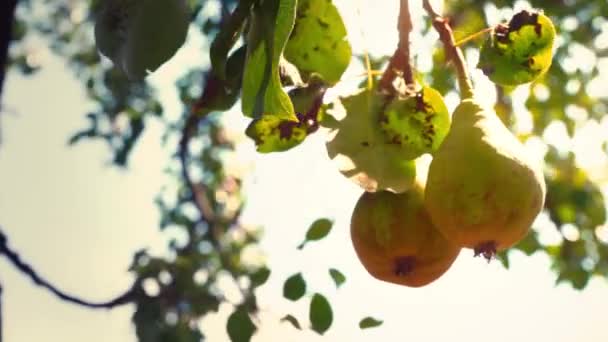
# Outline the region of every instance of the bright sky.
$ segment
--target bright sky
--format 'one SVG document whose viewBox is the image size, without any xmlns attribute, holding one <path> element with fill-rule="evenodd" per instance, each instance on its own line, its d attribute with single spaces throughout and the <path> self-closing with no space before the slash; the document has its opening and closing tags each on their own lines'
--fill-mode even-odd
<svg viewBox="0 0 608 342">
<path fill-rule="evenodd" d="M 243 158 L 255 168 L 247 184 L 248 206 L 244 221 L 265 226 L 263 248 L 273 273 L 268 283 L 259 290 L 263 326 L 254 341 L 502 341 L 608 342 L 608 331 L 605 327 L 605 309 L 608 305 L 608 285 L 605 279 L 593 279 L 583 292 L 574 291 L 568 286 L 555 286 L 548 258 L 540 255 L 528 257 L 515 253 L 508 272 L 497 262 L 488 264 L 464 250 L 446 275 L 426 288 L 412 289 L 376 281 L 360 266 L 351 244 L 348 229 L 351 212 L 361 190 L 340 175 L 326 156 L 321 135 L 315 135 L 304 144 L 287 153 L 257 156 L 248 140 L 242 146 Z M 2 117 L 3 142 L 0 148 L 0 224 L 9 235 L 11 245 L 48 278 L 70 292 L 92 299 L 106 300 L 125 290 L 132 280 L 126 271 L 135 250 L 149 246 L 154 253 L 162 253 L 172 232 L 160 233 L 158 229 L 158 213 L 152 199 L 168 181 L 162 174 L 169 154 L 160 147 L 161 126 L 152 123 L 132 154 L 129 170 L 119 170 L 107 165 L 109 154 L 102 142 L 84 142 L 72 148 L 66 146 L 67 137 L 87 124 L 83 115 L 88 108 L 81 87 L 59 61 L 53 58 L 36 78 L 24 79 L 12 73 L 9 77 L 4 100 L 7 112 Z M 112 342 L 135 341 L 130 306 L 110 311 L 91 311 L 63 303 L 33 285 L 1 259 L 0 280 L 4 288 L 3 301 L 5 338 L 7 342 L 53 341 L 77 342 Z M 390 54 L 396 42 L 395 17 L 398 1 L 360 1 L 365 20 L 360 20 L 350 0 L 337 1 L 346 19 L 355 50 L 359 51 L 365 46 L 372 51 Z M 307 300 L 294 304 L 280 298 L 282 283 L 288 275 L 302 270 L 311 290 L 328 295 L 335 311 L 335 324 L 326 336 L 296 332 L 287 324 L 274 324 L 283 314 L 292 313 L 303 322 L 307 321 Z M 198 62 L 199 41 L 194 40 L 152 78 L 160 86 L 168 87 L 162 98 L 178 114 L 170 79 L 184 66 Z M 336 219 L 335 228 L 327 239 L 310 245 L 301 252 L 295 249 L 311 221 L 322 216 Z M 210 341 L 227 341 L 223 323 L 231 308 L 227 305 L 221 308 L 219 316 L 204 320 L 203 327 Z M 357 322 L 368 314 L 386 321 L 380 328 L 360 332 Z M 338 268 L 347 275 L 347 282 L 337 291 L 327 273 L 329 267 Z M 243 127 L 244 120 L 229 119 L 236 132 Z M 483 81 L 476 79 L 476 87 L 483 88 Z M 363 26 L 366 39 L 360 40 Z M 457 99 L 447 97 L 453 106 Z"/>
</svg>

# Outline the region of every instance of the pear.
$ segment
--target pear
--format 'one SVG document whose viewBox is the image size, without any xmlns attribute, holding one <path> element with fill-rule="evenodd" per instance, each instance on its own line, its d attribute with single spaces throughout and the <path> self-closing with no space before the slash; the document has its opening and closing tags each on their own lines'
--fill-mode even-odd
<svg viewBox="0 0 608 342">
<path fill-rule="evenodd" d="M 523 145 L 502 123 L 495 113 L 484 109 L 471 98 L 462 101 L 455 110 L 450 131 L 435 155 L 429 168 L 425 198 L 425 204 L 436 227 L 443 233 L 446 238 L 460 246 L 475 249 L 475 255 L 481 254 L 489 260 L 497 252 L 512 246 L 526 235 L 532 223 L 543 207 L 546 189 L 540 162 L 529 155 Z"/>
<path fill-rule="evenodd" d="M 423 188 L 419 183 L 415 183 L 408 191 L 398 194 L 389 191 L 369 192 L 363 193 L 356 205 L 351 218 L 351 237 L 357 256 L 365 268 L 373 277 L 388 282 L 413 287 L 418 287 L 426 285 L 441 277 L 450 267 L 458 255 L 460 248 L 447 240 L 434 227 L 424 205 L 424 197 Z"/>
</svg>

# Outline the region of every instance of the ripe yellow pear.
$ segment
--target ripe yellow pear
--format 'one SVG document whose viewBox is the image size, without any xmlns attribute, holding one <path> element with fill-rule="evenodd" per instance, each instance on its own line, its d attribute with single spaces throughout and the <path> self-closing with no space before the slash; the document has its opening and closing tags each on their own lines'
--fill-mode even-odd
<svg viewBox="0 0 608 342">
<path fill-rule="evenodd" d="M 460 248 L 446 240 L 434 227 L 424 206 L 424 197 L 423 188 L 420 184 L 416 184 L 404 193 L 397 194 L 387 191 L 383 191 L 372 193 L 365 191 L 356 204 L 351 221 L 351 237 L 357 255 L 363 265 L 370 274 L 378 279 L 397 284 L 413 287 L 418 287 L 426 285 L 437 279 L 448 270 L 458 255 Z"/>
<path fill-rule="evenodd" d="M 532 223 L 543 207 L 546 189 L 540 162 L 529 155 L 524 146 L 502 123 L 495 113 L 484 109 L 471 98 L 462 101 L 454 112 L 450 131 L 435 155 L 430 165 L 426 187 L 425 204 L 435 225 L 447 239 L 463 247 L 474 248 L 476 255 L 481 254 L 489 259 L 498 251 L 508 248 L 524 237 L 530 229 Z"/>
</svg>

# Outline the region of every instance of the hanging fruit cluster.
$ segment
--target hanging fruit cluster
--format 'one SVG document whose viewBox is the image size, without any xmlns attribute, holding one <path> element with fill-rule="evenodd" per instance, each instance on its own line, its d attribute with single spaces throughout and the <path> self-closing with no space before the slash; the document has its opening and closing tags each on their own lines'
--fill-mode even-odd
<svg viewBox="0 0 608 342">
<path fill-rule="evenodd" d="M 530 156 L 522 144 L 504 125 L 494 112 L 483 108 L 476 100 L 464 66 L 464 58 L 454 43 L 450 28 L 446 21 L 429 10 L 435 27 L 439 32 L 447 52 L 457 69 L 462 99 L 452 115 L 450 124 L 439 94 L 425 87 L 421 92 L 428 92 L 430 103 L 425 103 L 426 97 L 416 94 L 404 100 L 369 108 L 380 121 L 376 125 L 376 134 L 384 136 L 384 143 L 392 143 L 401 148 L 401 163 L 407 163 L 422 153 L 429 153 L 433 156 L 425 185 L 414 182 L 412 173 L 402 173 L 401 178 L 395 176 L 398 170 L 386 161 L 382 170 L 392 170 L 391 179 L 401 179 L 402 188 L 388 187 L 380 180 L 375 182 L 376 187 L 364 187 L 368 192 L 363 194 L 355 207 L 351 222 L 351 236 L 357 255 L 368 272 L 376 278 L 393 283 L 416 287 L 428 284 L 438 278 L 449 269 L 461 248 L 468 248 L 490 260 L 499 252 L 511 247 L 526 235 L 536 217 L 543 208 L 546 188 L 540 161 Z M 499 24 L 481 50 L 479 66 L 494 83 L 513 86 L 532 81 L 547 71 L 551 63 L 552 49 L 555 31 L 549 19 L 541 13 L 522 11 L 514 16 L 508 25 Z M 364 173 L 371 167 L 352 158 L 359 171 Z M 368 129 L 373 130 L 371 121 L 367 120 Z M 345 130 L 357 125 L 340 127 Z M 329 142 L 330 156 L 333 150 Z"/>
<path fill-rule="evenodd" d="M 328 130 L 327 152 L 342 174 L 364 189 L 352 215 L 351 234 L 355 250 L 364 267 L 377 279 L 409 286 L 423 286 L 437 279 L 449 269 L 462 248 L 469 248 L 489 259 L 522 239 L 543 207 L 546 189 L 540 161 L 530 156 L 522 144 L 504 125 L 493 111 L 484 108 L 476 101 L 461 52 L 456 45 L 448 22 L 436 13 L 426 0 L 424 5 L 458 75 L 461 101 L 451 116 L 440 93 L 431 87 L 415 82 L 409 61 L 409 35 L 412 20 L 400 17 L 400 44 L 380 82 L 369 76 L 367 86 L 329 106 L 323 103 L 325 92 L 340 80 L 351 59 L 351 48 L 346 39 L 346 29 L 336 7 L 329 0 L 241 0 L 222 26 L 211 46 L 210 59 L 212 65 L 203 94 L 192 115 L 201 117 L 209 112 L 229 109 L 240 98 L 243 115 L 252 118 L 246 132 L 262 153 L 285 151 L 298 145 L 321 126 Z M 142 78 L 172 56 L 186 38 L 188 11 L 184 0 L 110 0 L 105 3 L 98 17 L 95 31 L 98 48 L 131 78 Z M 478 66 L 495 84 L 513 86 L 534 81 L 550 68 L 556 32 L 549 18 L 540 12 L 520 11 L 508 23 L 497 25 L 481 48 Z M 416 178 L 416 159 L 429 153 L 433 158 L 424 184 Z M 157 33 L 158 39 L 142 39 L 152 31 Z M 234 49 L 240 37 L 244 37 L 244 45 Z"/>
</svg>

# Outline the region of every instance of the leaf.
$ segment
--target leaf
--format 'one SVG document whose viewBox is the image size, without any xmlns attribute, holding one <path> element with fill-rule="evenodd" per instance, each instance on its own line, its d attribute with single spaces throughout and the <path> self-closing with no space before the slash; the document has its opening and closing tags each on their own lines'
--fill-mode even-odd
<svg viewBox="0 0 608 342">
<path fill-rule="evenodd" d="M 301 87 L 297 87 L 289 91 L 289 96 L 294 106 L 294 109 L 298 117 L 303 119 L 304 123 L 309 131 L 313 125 L 318 125 L 322 118 L 323 112 L 320 110 L 323 105 L 323 100 L 327 87 L 321 83 L 319 79 L 309 80 L 308 85 Z"/>
<path fill-rule="evenodd" d="M 96 44 L 100 52 L 112 60 L 115 65 L 127 75 L 130 80 L 143 79 L 149 72 L 154 71 L 173 56 L 185 41 L 190 21 L 189 8 L 184 0 L 129 1 L 109 0 L 104 2 L 95 22 L 95 36 Z"/>
<path fill-rule="evenodd" d="M 339 270 L 332 268 L 330 270 L 329 268 L 329 273 L 333 280 L 337 288 L 339 288 L 346 280 L 346 278 L 343 273 L 342 274 Z"/>
<path fill-rule="evenodd" d="M 227 321 L 227 332 L 232 342 L 246 342 L 250 341 L 256 329 L 256 327 L 253 323 L 249 315 L 246 311 L 241 308 L 233 312 L 229 317 Z"/>
<path fill-rule="evenodd" d="M 378 320 L 372 317 L 364 317 L 359 323 L 360 330 L 361 329 L 365 329 L 377 327 L 383 324 L 383 322 L 382 320 Z"/>
<path fill-rule="evenodd" d="M 341 173 L 367 191 L 390 190 L 394 192 L 402 192 L 408 190 L 415 180 L 416 170 L 415 162 L 408 155 L 408 151 L 404 147 L 388 142 L 380 128 L 379 116 L 387 100 L 385 96 L 375 90 L 360 89 L 356 94 L 341 99 L 342 107 L 337 106 L 326 116 L 339 114 L 343 118 L 338 122 L 337 127 L 330 131 L 330 138 L 326 145 L 329 157 L 334 161 Z"/>
<path fill-rule="evenodd" d="M 286 120 L 278 116 L 268 114 L 252 121 L 246 130 L 246 134 L 256 142 L 257 151 L 265 153 L 270 152 L 278 152 L 287 150 L 301 143 L 307 137 L 307 129 L 297 121 Z"/>
<path fill-rule="evenodd" d="M 345 26 L 335 5 L 329 0 L 299 0 L 298 4 L 295 25 L 285 49 L 285 58 L 296 66 L 302 74 L 307 75 L 316 74 L 328 84 L 332 85 L 338 82 L 349 64 L 352 52 L 349 44 L 346 40 L 347 34 Z"/>
<path fill-rule="evenodd" d="M 267 0 L 254 9 L 248 39 L 248 51 L 244 74 L 242 96 L 242 110 L 245 115 L 258 119 L 263 115 L 272 115 L 284 120 L 297 121 L 292 104 L 287 94 L 282 88 L 279 72 L 279 60 L 295 21 L 296 0 Z"/>
<path fill-rule="evenodd" d="M 285 282 L 283 288 L 283 296 L 290 300 L 295 301 L 303 297 L 306 291 L 306 284 L 301 273 L 296 273 L 288 278 Z"/>
<path fill-rule="evenodd" d="M 297 319 L 293 316 L 290 314 L 288 314 L 281 319 L 281 322 L 286 321 L 292 324 L 296 329 L 301 330 L 301 326 Z"/>
<path fill-rule="evenodd" d="M 321 218 L 313 222 L 306 233 L 305 240 L 296 248 L 301 249 L 310 241 L 317 241 L 322 239 L 327 236 L 331 229 L 333 225 L 333 221 L 326 218 Z"/>
<path fill-rule="evenodd" d="M 574 289 L 580 290 L 584 289 L 590 279 L 590 274 L 584 270 L 579 268 L 571 268 L 560 271 L 556 280 L 556 284 L 561 284 L 559 283 L 565 282 L 570 283 Z"/>
<path fill-rule="evenodd" d="M 530 231 L 527 235 L 514 246 L 514 248 L 519 250 L 528 256 L 530 256 L 539 250 L 542 250 L 542 246 L 540 244 L 537 239 L 537 235 L 534 231 Z"/>
<path fill-rule="evenodd" d="M 246 134 L 255 141 L 258 152 L 273 152 L 284 151 L 298 145 L 305 139 L 307 130 L 301 123 L 295 113 L 293 105 L 288 95 L 282 88 L 279 66 L 280 59 L 286 42 L 294 24 L 296 4 L 296 0 L 266 0 L 254 10 L 248 38 L 248 51 L 244 74 L 242 96 L 242 109 L 244 114 L 254 118 L 246 130 Z"/>
<path fill-rule="evenodd" d="M 504 250 L 497 253 L 496 258 L 497 260 L 501 262 L 501 263 L 505 269 L 509 269 L 510 265 L 508 250 Z"/>
<path fill-rule="evenodd" d="M 499 30 L 495 30 L 481 47 L 478 66 L 493 82 L 505 86 L 515 86 L 533 81 L 549 69 L 553 56 L 552 50 L 556 33 L 554 26 L 549 18 L 541 13 L 535 13 L 528 11 L 521 11 L 512 17 L 508 25 Z"/>
<path fill-rule="evenodd" d="M 270 275 L 271 271 L 266 267 L 262 267 L 250 276 L 251 282 L 251 287 L 253 288 L 258 287 L 264 284 L 268 279 Z"/>
<path fill-rule="evenodd" d="M 210 59 L 213 71 L 218 78 L 222 80 L 226 79 L 226 64 L 229 52 L 239 38 L 246 20 L 250 15 L 252 4 L 252 0 L 243 0 L 238 2 L 237 6 L 228 19 L 223 24 L 214 39 L 210 47 Z"/>
<path fill-rule="evenodd" d="M 203 93 L 197 105 L 197 114 L 202 116 L 213 111 L 225 111 L 231 108 L 239 98 L 242 81 L 242 74 L 244 66 L 246 53 L 246 47 L 242 46 L 232 53 L 224 65 L 224 69 L 227 70 L 228 76 L 224 79 L 222 79 L 214 73 L 209 73 L 208 75 Z"/>
<path fill-rule="evenodd" d="M 403 98 L 397 98 L 391 101 L 381 113 L 380 126 L 386 139 L 392 143 L 397 144 L 403 147 L 403 154 L 413 159 L 425 153 L 434 153 L 442 143 L 450 128 L 450 114 L 440 93 L 431 87 L 424 87 L 414 95 Z"/>
<path fill-rule="evenodd" d="M 330 303 L 328 301 L 324 296 L 318 293 L 315 293 L 312 298 L 310 305 L 309 317 L 311 324 L 312 330 L 322 335 L 329 329 L 333 321 L 333 314 Z"/>
</svg>

